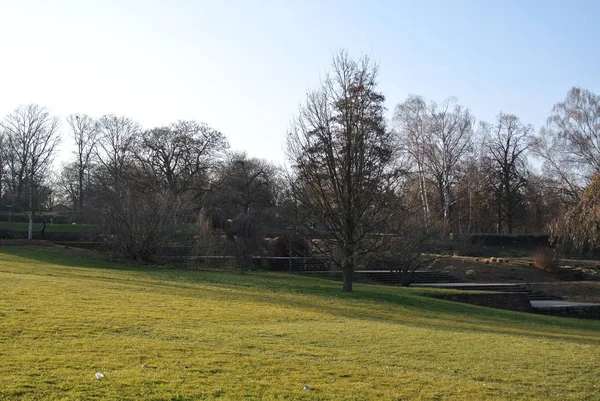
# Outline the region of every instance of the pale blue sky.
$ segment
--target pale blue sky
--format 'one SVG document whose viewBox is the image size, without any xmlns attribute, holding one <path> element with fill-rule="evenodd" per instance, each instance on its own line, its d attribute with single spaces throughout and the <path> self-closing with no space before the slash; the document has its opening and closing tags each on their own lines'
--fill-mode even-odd
<svg viewBox="0 0 600 401">
<path fill-rule="evenodd" d="M 292 1 L 55 1 L 0 0 L 0 113 L 2 117 L 20 104 L 39 103 L 61 117 L 79 111 L 95 116 L 112 113 L 128 115 L 148 128 L 181 119 L 204 121 L 226 134 L 234 150 L 282 163 L 284 140 L 290 121 L 309 88 L 314 87 L 329 69 L 332 52 L 344 47 L 355 57 L 364 52 L 380 63 L 380 89 L 386 96 L 390 117 L 395 105 L 414 93 L 438 102 L 455 95 L 479 119 L 491 121 L 499 111 L 513 113 L 538 128 L 544 123 L 553 105 L 564 98 L 570 87 L 578 85 L 600 94 L 600 46 L 599 41 L 600 1 Z"/>
</svg>

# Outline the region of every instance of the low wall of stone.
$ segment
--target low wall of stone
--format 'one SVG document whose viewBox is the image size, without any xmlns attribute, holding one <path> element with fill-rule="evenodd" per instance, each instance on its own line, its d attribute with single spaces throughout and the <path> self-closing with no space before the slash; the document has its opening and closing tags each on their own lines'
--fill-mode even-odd
<svg viewBox="0 0 600 401">
<path fill-rule="evenodd" d="M 433 295 L 433 297 L 450 301 L 466 303 L 480 306 L 525 312 L 530 312 L 532 311 L 528 294 L 510 293 L 471 293 L 449 294 L 440 293 Z"/>
<path fill-rule="evenodd" d="M 568 307 L 540 308 L 534 308 L 533 312 L 541 314 L 564 317 L 583 318 L 596 319 L 600 319 L 600 307 L 596 306 L 570 306 Z"/>
</svg>

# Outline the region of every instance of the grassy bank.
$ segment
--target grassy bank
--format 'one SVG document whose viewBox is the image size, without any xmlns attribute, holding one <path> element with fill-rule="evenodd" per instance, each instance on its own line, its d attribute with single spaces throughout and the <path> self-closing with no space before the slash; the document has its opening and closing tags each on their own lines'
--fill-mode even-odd
<svg viewBox="0 0 600 401">
<path fill-rule="evenodd" d="M 96 226 L 87 224 L 52 224 L 52 225 L 48 222 L 46 222 L 46 232 L 93 232 Z M 18 232 L 24 233 L 28 232 L 28 222 L 0 222 L 0 229 L 9 229 Z M 39 219 L 33 223 L 33 232 L 38 233 L 40 232 L 40 221 Z"/>
<path fill-rule="evenodd" d="M 600 321 L 554 318 L 457 304 L 424 297 L 428 290 L 379 287 L 360 285 L 353 294 L 342 294 L 339 283 L 328 280 L 268 273 L 200 272 L 138 267 L 114 264 L 100 259 L 78 258 L 53 248 L 0 248 L 0 399 L 17 400 L 114 400 L 275 399 L 306 400 L 489 399 L 595 399 L 599 397 Z M 105 374 L 105 380 L 95 380 L 96 371 Z M 307 384 L 313 391 L 302 390 Z"/>
</svg>

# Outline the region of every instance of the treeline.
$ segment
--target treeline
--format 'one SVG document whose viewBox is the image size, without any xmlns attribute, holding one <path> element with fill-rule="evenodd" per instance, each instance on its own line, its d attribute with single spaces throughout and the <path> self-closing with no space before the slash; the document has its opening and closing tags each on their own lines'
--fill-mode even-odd
<svg viewBox="0 0 600 401">
<path fill-rule="evenodd" d="M 579 88 L 570 89 L 564 101 L 555 104 L 546 126 L 536 133 L 531 125 L 521 121 L 517 115 L 500 112 L 493 122 L 477 121 L 468 108 L 451 98 L 440 103 L 430 102 L 418 96 L 412 96 L 396 106 L 391 124 L 385 118 L 385 97 L 378 89 L 378 66 L 366 57 L 354 60 L 343 50 L 334 56 L 331 71 L 316 89 L 307 94 L 288 135 L 288 154 L 292 170 L 288 181 L 294 198 L 306 215 L 326 225 L 328 232 L 318 244 L 344 272 L 344 290 L 351 291 L 353 272 L 357 266 L 383 266 L 402 274 L 404 282 L 408 283 L 410 274 L 428 261 L 422 250 L 424 241 L 435 236 L 449 237 L 476 232 L 516 233 L 538 233 L 552 228 L 552 239 L 556 245 L 581 251 L 598 249 L 600 220 L 599 206 L 589 209 L 598 198 L 591 180 L 600 181 L 600 96 Z M 530 164 L 536 159 L 543 164 L 542 172 L 537 174 Z"/>
<path fill-rule="evenodd" d="M 74 221 L 97 224 L 104 235 L 112 240 L 126 256 L 145 260 L 156 250 L 156 246 L 177 233 L 182 226 L 196 223 L 202 206 L 217 205 L 228 218 L 246 212 L 252 207 L 261 209 L 275 206 L 279 179 L 276 168 L 266 161 L 248 157 L 243 153 L 230 152 L 226 136 L 206 124 L 193 121 L 179 121 L 169 125 L 145 130 L 136 122 L 125 116 L 105 115 L 96 119 L 84 114 L 69 115 L 63 124 L 46 109 L 37 105 L 20 106 L 0 123 L 1 132 L 0 189 L 2 208 L 11 207 L 16 211 L 30 212 L 30 220 L 35 220 L 35 212 L 44 211 L 54 204 L 63 203 L 74 210 L 71 216 Z M 61 134 L 65 135 L 77 146 L 73 156 L 55 172 L 51 168 Z"/>
<path fill-rule="evenodd" d="M 99 224 L 108 236 L 117 237 L 124 254 L 143 259 L 182 224 L 194 224 L 201 220 L 213 227 L 249 217 L 273 227 L 319 227 L 334 236 L 349 223 L 348 216 L 328 220 L 308 205 L 320 196 L 320 209 L 345 209 L 332 200 L 354 197 L 354 183 L 363 191 L 388 191 L 387 206 L 407 211 L 428 231 L 447 238 L 474 233 L 546 233 L 579 202 L 594 173 L 600 172 L 600 97 L 585 89 L 574 88 L 552 109 L 546 125 L 538 130 L 512 113 L 499 112 L 495 121 L 478 121 L 468 108 L 451 97 L 439 103 L 412 95 L 395 107 L 392 121 L 385 121 L 384 95 L 377 91 L 377 66 L 364 59 L 355 63 L 343 51 L 334 59 L 333 74 L 323 82 L 323 90 L 310 93 L 288 133 L 288 159 L 291 163 L 290 171 L 283 171 L 267 161 L 230 151 L 226 136 L 203 122 L 177 121 L 167 126 L 145 129 L 127 116 L 72 114 L 64 122 L 37 104 L 21 106 L 0 121 L 0 208 L 12 207 L 16 211 L 31 211 L 31 217 L 57 203 L 64 203 L 73 209 L 79 221 Z M 61 136 L 75 145 L 74 155 L 56 171 L 51 168 Z M 346 174 L 364 178 L 344 184 L 335 177 L 341 167 Z M 374 199 L 366 199 L 365 216 L 378 217 L 367 209 L 379 207 Z M 342 148 L 354 152 L 340 157 Z M 336 179 L 324 184 L 321 179 Z M 227 234 L 235 239 L 235 230 Z"/>
</svg>

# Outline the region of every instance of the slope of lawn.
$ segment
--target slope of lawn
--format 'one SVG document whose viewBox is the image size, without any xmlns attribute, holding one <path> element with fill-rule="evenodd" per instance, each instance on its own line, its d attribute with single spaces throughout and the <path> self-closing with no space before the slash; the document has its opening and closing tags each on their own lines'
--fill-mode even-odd
<svg viewBox="0 0 600 401">
<path fill-rule="evenodd" d="M 197 399 L 250 400 L 360 400 L 521 399 L 600 400 L 600 321 L 557 318 L 490 309 L 438 300 L 423 296 L 428 290 L 357 285 L 354 294 L 341 294 L 338 281 L 267 273 L 204 272 L 137 267 L 71 256 L 58 248 L 0 247 L 0 400 L 193 400 Z M 105 374 L 103 381 L 94 379 L 96 371 Z"/>
<path fill-rule="evenodd" d="M 91 232 L 96 229 L 96 225 L 84 224 L 63 224 L 55 223 L 51 225 L 50 223 L 46 222 L 46 232 L 66 232 L 70 233 L 75 232 Z M 28 222 L 12 222 L 2 221 L 0 224 L 0 228 L 5 229 L 9 229 L 18 232 L 24 233 L 28 232 Z M 34 233 L 40 233 L 40 226 L 39 228 L 40 221 L 39 216 L 36 221 L 34 221 L 32 229 Z"/>
</svg>

